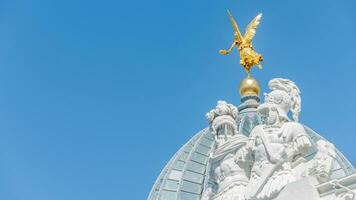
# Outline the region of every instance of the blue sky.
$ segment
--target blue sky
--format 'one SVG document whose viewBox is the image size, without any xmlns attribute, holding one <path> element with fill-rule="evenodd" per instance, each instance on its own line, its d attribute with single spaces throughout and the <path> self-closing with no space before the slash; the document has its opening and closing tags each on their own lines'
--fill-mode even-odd
<svg viewBox="0 0 356 200">
<path fill-rule="evenodd" d="M 356 164 L 355 142 L 356 106 L 355 102 L 356 52 L 356 24 L 355 1 L 349 0 L 336 1 L 328 0 L 311 1 L 305 0 L 292 1 L 230 0 L 212 1 L 192 0 L 168 1 L 161 0 L 141 1 L 95 1 L 73 0 L 52 1 L 0 0 L 0 199 L 13 200 L 84 200 L 145 199 L 161 169 L 175 152 L 198 131 L 207 126 L 204 114 L 215 106 L 217 100 L 222 99 L 234 104 L 239 105 L 237 85 L 245 75 L 238 63 L 237 53 L 224 57 L 217 53 L 219 49 L 226 48 L 231 44 L 233 32 L 225 10 L 230 9 L 242 29 L 259 11 L 264 14 L 254 42 L 255 47 L 265 58 L 263 71 L 253 70 L 253 74 L 260 82 L 263 92 L 267 91 L 268 80 L 275 77 L 282 77 L 294 80 L 301 89 L 303 98 L 301 121 L 334 143 L 348 158 L 352 163 Z"/>
</svg>

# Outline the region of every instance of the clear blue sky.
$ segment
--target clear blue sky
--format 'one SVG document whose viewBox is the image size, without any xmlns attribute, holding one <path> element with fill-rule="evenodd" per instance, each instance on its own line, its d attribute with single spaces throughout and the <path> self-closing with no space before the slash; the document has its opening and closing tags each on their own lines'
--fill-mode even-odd
<svg viewBox="0 0 356 200">
<path fill-rule="evenodd" d="M 294 80 L 301 89 L 303 100 L 301 122 L 311 127 L 331 141 L 347 156 L 352 163 L 356 165 L 356 116 L 355 90 L 356 64 L 356 22 L 355 1 L 318 0 L 269 1 L 255 0 L 224 0 L 218 1 L 188 0 L 170 1 L 164 0 L 136 1 L 32 0 L 0 0 L 0 200 L 114 200 L 121 199 L 140 200 L 146 198 L 154 181 L 170 157 L 191 137 L 198 131 L 207 126 L 204 115 L 220 98 L 236 105 L 240 103 L 236 87 L 245 74 L 238 64 L 237 52 L 224 58 L 217 53 L 219 49 L 226 48 L 231 44 L 233 32 L 225 10 L 230 8 L 240 27 L 244 27 L 259 11 L 264 14 L 254 42 L 255 47 L 265 58 L 263 71 L 252 71 L 265 93 L 268 80 L 275 77 L 282 77 Z"/>
</svg>

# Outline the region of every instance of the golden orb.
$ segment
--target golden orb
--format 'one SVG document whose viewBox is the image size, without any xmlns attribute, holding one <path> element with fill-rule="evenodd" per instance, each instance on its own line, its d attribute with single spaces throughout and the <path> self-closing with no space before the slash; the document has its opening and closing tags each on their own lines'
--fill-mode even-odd
<svg viewBox="0 0 356 200">
<path fill-rule="evenodd" d="M 253 78 L 249 76 L 245 78 L 241 81 L 239 91 L 241 96 L 258 96 L 259 94 L 260 88 L 258 82 Z"/>
</svg>

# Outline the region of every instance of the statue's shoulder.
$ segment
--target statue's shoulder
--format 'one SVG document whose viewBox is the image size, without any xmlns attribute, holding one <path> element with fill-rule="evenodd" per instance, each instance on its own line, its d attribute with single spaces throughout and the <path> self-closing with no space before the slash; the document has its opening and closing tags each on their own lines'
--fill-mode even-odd
<svg viewBox="0 0 356 200">
<path fill-rule="evenodd" d="M 283 126 L 292 127 L 299 128 L 303 128 L 304 130 L 304 127 L 301 123 L 293 121 L 289 121 L 284 123 L 286 124 Z"/>
<path fill-rule="evenodd" d="M 288 121 L 290 122 L 286 122 L 284 125 L 284 130 L 292 132 L 296 134 L 297 133 L 304 133 L 305 131 L 304 126 L 300 123 L 292 121 Z"/>
</svg>

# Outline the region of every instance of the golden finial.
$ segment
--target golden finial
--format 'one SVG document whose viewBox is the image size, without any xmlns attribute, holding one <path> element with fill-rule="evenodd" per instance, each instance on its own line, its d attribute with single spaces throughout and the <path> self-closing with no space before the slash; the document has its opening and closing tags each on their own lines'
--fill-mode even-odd
<svg viewBox="0 0 356 200">
<path fill-rule="evenodd" d="M 249 24 L 246 29 L 244 36 L 242 36 L 235 20 L 228 10 L 229 17 L 235 32 L 234 40 L 231 46 L 228 50 L 219 50 L 220 54 L 225 55 L 229 54 L 237 45 L 240 56 L 240 63 L 245 70 L 248 76 L 241 82 L 240 87 L 240 93 L 242 96 L 247 95 L 258 95 L 259 89 L 258 82 L 250 76 L 250 70 L 253 66 L 257 66 L 260 69 L 262 69 L 260 62 L 263 61 L 263 57 L 255 51 L 252 45 L 252 40 L 255 36 L 256 30 L 261 20 L 262 14 L 258 14 Z"/>
<path fill-rule="evenodd" d="M 240 84 L 239 91 L 241 96 L 258 96 L 260 89 L 259 85 L 257 80 L 250 76 L 248 76 L 242 80 Z"/>
</svg>

